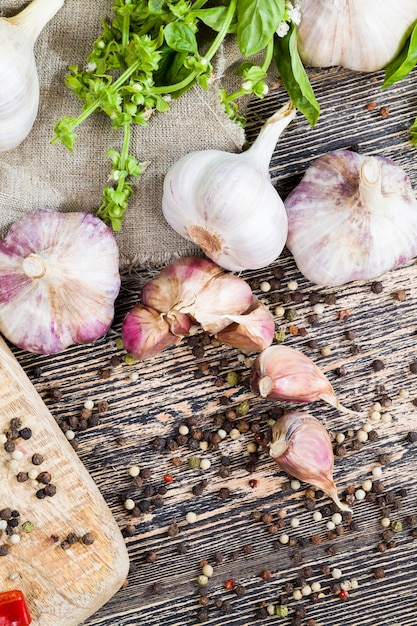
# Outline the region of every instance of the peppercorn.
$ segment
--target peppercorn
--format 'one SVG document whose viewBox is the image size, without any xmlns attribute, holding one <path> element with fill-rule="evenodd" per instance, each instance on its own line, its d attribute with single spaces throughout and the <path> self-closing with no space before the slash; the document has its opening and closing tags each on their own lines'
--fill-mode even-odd
<svg viewBox="0 0 417 626">
<path fill-rule="evenodd" d="M 95 539 L 93 534 L 89 532 L 87 533 L 86 533 L 82 536 L 81 540 L 84 545 L 89 545 L 93 544 Z"/>
<path fill-rule="evenodd" d="M 226 487 L 222 487 L 221 489 L 220 487 L 219 494 L 220 498 L 225 499 L 226 499 L 229 497 L 230 493 L 228 488 Z"/>
<path fill-rule="evenodd" d="M 246 592 L 246 590 L 244 586 L 240 584 L 238 584 L 233 589 L 237 596 L 240 597 L 244 596 Z"/>
<path fill-rule="evenodd" d="M 377 579 L 381 579 L 385 577 L 385 572 L 383 568 L 381 567 L 377 567 L 374 571 L 374 577 Z"/>
<path fill-rule="evenodd" d="M 3 556 L 7 556 L 8 554 L 8 546 L 5 544 L 0 544 L 0 557 Z"/>
<path fill-rule="evenodd" d="M 260 576 L 263 580 L 270 580 L 272 577 L 272 571 L 268 569 L 264 569 L 266 570 L 262 570 Z"/>
<path fill-rule="evenodd" d="M 371 364 L 372 369 L 376 372 L 378 372 L 384 369 L 385 367 L 385 365 L 382 360 L 378 359 L 375 359 Z"/>
<path fill-rule="evenodd" d="M 383 290 L 383 285 L 380 281 L 376 281 L 371 284 L 371 291 L 376 294 L 378 294 L 382 292 Z"/>
<path fill-rule="evenodd" d="M 406 440 L 407 438 L 407 442 L 412 443 L 413 443 L 417 442 L 417 431 L 410 431 L 407 435 Z"/>
<path fill-rule="evenodd" d="M 31 460 L 34 466 L 35 465 L 40 465 L 43 463 L 44 459 L 42 455 L 37 453 L 36 453 L 32 455 L 32 459 Z"/>
</svg>

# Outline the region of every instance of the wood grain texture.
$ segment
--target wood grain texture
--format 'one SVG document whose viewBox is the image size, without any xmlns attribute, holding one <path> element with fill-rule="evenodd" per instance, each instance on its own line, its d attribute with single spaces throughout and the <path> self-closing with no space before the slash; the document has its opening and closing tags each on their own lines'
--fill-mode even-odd
<svg viewBox="0 0 417 626">
<path fill-rule="evenodd" d="M 272 267 L 242 274 L 259 298 L 273 310 L 279 304 L 296 312 L 293 323 L 277 316 L 276 327 L 286 332 L 285 344 L 303 351 L 325 371 L 344 406 L 359 403 L 363 414 L 350 417 L 320 402 L 303 406 L 263 401 L 252 394 L 246 384 L 250 363 L 234 348 L 208 344 L 199 359 L 186 341 L 147 362 L 127 364 L 116 342 L 125 313 L 138 301 L 141 286 L 153 273 L 145 268 L 124 277 L 112 332 L 94 344 L 74 347 L 50 358 L 12 350 L 62 428 L 81 413 L 85 400 L 93 399 L 98 423 L 77 429 L 78 454 L 101 491 L 121 529 L 134 525 L 134 536 L 125 536 L 132 567 L 127 586 L 85 622 L 83 626 L 195 626 L 206 616 L 209 626 L 292 625 L 297 606 L 306 608 L 302 626 L 314 618 L 316 626 L 417 626 L 417 560 L 416 523 L 409 517 L 417 513 L 417 489 L 415 483 L 417 444 L 407 441 L 408 432 L 417 431 L 417 377 L 409 368 L 417 359 L 416 341 L 417 269 L 414 261 L 381 277 L 382 293 L 373 293 L 370 282 L 357 282 L 336 290 L 312 285 L 300 275 L 287 250 Z M 310 72 L 323 112 L 317 127 L 310 129 L 300 115 L 284 134 L 271 162 L 271 174 L 278 190 L 283 196 L 294 186 L 314 157 L 333 149 L 357 145 L 364 153 L 389 155 L 402 165 L 416 183 L 416 152 L 409 142 L 407 129 L 417 114 L 414 74 L 406 81 L 381 93 L 382 74 L 366 75 L 335 69 Z M 359 488 L 386 454 L 382 471 L 383 496 L 394 503 L 356 501 L 353 506 L 354 529 L 344 520 L 343 533 L 333 538 L 326 526 L 332 513 L 329 500 L 323 496 L 314 505 L 324 515 L 322 522 L 314 522 L 305 497 L 306 483 L 294 491 L 261 444 L 249 468 L 248 444 L 254 444 L 254 431 L 268 432 L 267 420 L 277 408 L 307 410 L 323 422 L 330 432 L 347 434 L 346 455 L 336 457 L 334 476 L 342 497 L 348 487 Z M 206 451 L 192 448 L 189 438 L 174 449 L 155 449 L 155 436 L 176 442 L 179 426 L 194 416 L 200 429 L 214 433 L 218 431 L 219 417 L 229 411 L 238 413 L 232 424 L 242 429 L 239 439 L 226 438 Z M 287 585 L 295 585 L 305 565 L 314 568 L 308 582 L 321 582 L 321 598 L 294 600 L 289 592 L 287 618 L 258 616 L 261 602 L 277 604 Z M 261 102 L 252 103 L 247 136 L 252 140 L 266 117 L 285 101 L 285 92 L 278 86 Z M 373 423 L 373 437 L 356 450 L 352 442 L 363 423 L 369 420 L 374 402 L 391 403 L 381 411 L 392 416 Z M 376 550 L 384 532 L 380 522 L 385 514 L 403 526 L 390 540 L 396 543 L 383 552 Z M 336 580 L 323 567 L 342 569 L 341 582 L 356 578 L 358 585 L 343 602 L 332 587 Z M 202 607 L 197 579 L 205 558 L 215 567 L 207 588 L 208 607 Z M 313 324 L 309 295 L 318 293 L 325 310 Z M 278 268 L 284 273 L 279 284 L 266 294 L 259 289 L 260 280 L 270 281 Z M 193 456 L 210 459 L 211 467 L 205 471 L 189 468 L 188 459 Z M 127 496 L 148 510 L 133 517 L 122 505 Z M 372 100 L 390 108 L 390 115 L 384 118 L 364 105 Z M 148 472 L 139 487 L 128 473 L 133 464 Z M 297 279 L 300 302 L 294 302 L 286 284 Z M 223 587 L 226 580 L 234 578 L 244 596 Z M 227 382 L 227 372 L 238 372 L 241 382 L 232 388 Z M 254 518 L 253 511 L 272 514 L 272 524 Z M 271 534 L 271 525 L 279 525 L 281 510 L 287 511 L 282 528 Z M 190 510 L 197 514 L 197 522 L 189 525 L 184 518 Z M 291 537 L 290 545 L 281 545 L 277 539 L 284 532 Z M 167 532 L 175 519 L 180 534 L 170 537 Z M 229 457 L 228 477 L 221 471 L 223 456 Z M 203 480 L 208 481 L 200 496 L 192 492 Z M 306 336 L 289 332 L 294 325 L 307 330 Z M 54 388 L 62 390 L 62 399 L 56 402 L 51 395 Z M 375 372 L 372 365 L 377 358 L 385 367 Z M 273 577 L 264 581 L 260 572 L 270 569 Z M 244 401 L 250 407 L 246 415 L 238 415 Z M 99 401 L 107 401 L 108 409 L 99 413 Z M 356 331 L 356 339 L 346 339 L 346 330 Z M 296 529 L 289 524 L 294 516 L 301 521 Z M 401 301 L 395 295 L 402 288 L 407 298 Z M 149 552 L 158 555 L 155 563 L 146 559 Z M 384 569 L 384 578 L 376 579 L 375 570 Z M 328 346 L 331 354 L 323 358 L 321 348 Z M 213 557 L 219 551 L 224 559 L 218 564 Z M 322 539 L 317 545 L 309 539 L 315 534 Z M 226 498 L 219 495 L 222 488 L 230 490 Z M 165 483 L 164 475 L 171 475 L 174 482 Z M 215 600 L 229 603 L 218 608 Z M 344 321 L 339 312 L 348 312 Z"/>
<path fill-rule="evenodd" d="M 19 420 L 22 428 L 31 428 L 33 436 L 28 439 L 16 438 L 16 450 L 23 456 L 14 462 L 18 467 L 13 467 L 12 453 L 3 449 L 1 457 L 0 509 L 18 509 L 20 516 L 16 534 L 22 538 L 18 545 L 10 545 L 8 554 L 1 558 L 2 590 L 21 589 L 25 595 L 34 626 L 72 626 L 78 624 L 98 609 L 121 587 L 128 570 L 129 562 L 123 539 L 107 506 L 95 484 L 23 371 L 2 340 L 0 340 L 0 432 L 4 433 L 11 430 L 10 420 Z M 27 472 L 31 469 L 49 473 L 57 490 L 55 495 L 38 500 L 35 494 L 42 484 L 33 485 L 31 479 L 20 483 L 16 478 L 18 471 Z M 64 551 L 60 542 L 70 533 L 75 533 L 79 538 L 90 532 L 95 542 L 86 546 L 79 540 Z M 32 460 L 34 454 L 42 454 L 43 462 L 36 465 Z M 34 525 L 30 533 L 23 530 L 25 522 Z M 0 540 L 3 545 L 9 545 L 9 538 L 4 534 Z M 56 543 L 50 540 L 52 534 L 61 538 Z"/>
</svg>

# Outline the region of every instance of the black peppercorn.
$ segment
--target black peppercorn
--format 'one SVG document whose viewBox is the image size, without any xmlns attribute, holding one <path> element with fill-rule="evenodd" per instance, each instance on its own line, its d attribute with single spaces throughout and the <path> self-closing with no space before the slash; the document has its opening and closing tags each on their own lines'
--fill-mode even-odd
<svg viewBox="0 0 417 626">
<path fill-rule="evenodd" d="M 50 483 L 46 485 L 45 486 L 43 490 L 46 496 L 51 497 L 52 497 L 57 494 L 56 493 L 57 489 L 56 486 L 51 483 Z"/>
<path fill-rule="evenodd" d="M 32 430 L 26 426 L 19 431 L 19 436 L 25 440 L 27 440 L 31 438 L 32 436 Z"/>
<path fill-rule="evenodd" d="M 90 545 L 94 543 L 94 535 L 91 533 L 86 533 L 82 536 L 81 540 L 84 545 Z"/>
<path fill-rule="evenodd" d="M 43 463 L 44 459 L 42 455 L 37 453 L 35 453 L 32 457 L 32 459 L 31 460 L 34 465 L 40 465 Z"/>
<path fill-rule="evenodd" d="M 372 369 L 376 372 L 378 372 L 384 369 L 385 367 L 385 366 L 382 360 L 378 359 L 375 359 L 371 364 Z"/>
</svg>

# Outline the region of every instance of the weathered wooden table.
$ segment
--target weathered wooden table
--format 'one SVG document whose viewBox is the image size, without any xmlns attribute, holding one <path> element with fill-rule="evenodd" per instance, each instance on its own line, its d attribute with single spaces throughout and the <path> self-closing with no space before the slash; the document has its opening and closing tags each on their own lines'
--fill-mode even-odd
<svg viewBox="0 0 417 626">
<path fill-rule="evenodd" d="M 417 445 L 410 434 L 417 431 L 417 376 L 409 366 L 417 362 L 416 340 L 417 270 L 414 261 L 383 276 L 378 289 L 369 282 L 352 283 L 341 289 L 324 289 L 303 279 L 286 251 L 272 267 L 243 275 L 272 311 L 278 304 L 295 314 L 276 318 L 276 327 L 285 331 L 285 344 L 303 351 L 324 369 L 344 406 L 359 405 L 363 414 L 349 416 L 321 403 L 291 407 L 309 411 L 334 434 L 345 434 L 335 461 L 335 478 L 342 496 L 371 479 L 373 487 L 363 500 L 354 501 L 352 521 L 346 518 L 334 529 L 327 527 L 334 511 L 328 498 L 310 492 L 307 484 L 291 485 L 287 476 L 278 469 L 261 443 L 270 419 L 291 405 L 257 399 L 247 386 L 250 361 L 233 348 L 214 345 L 200 335 L 196 346 L 186 341 L 147 362 L 128 364 L 117 340 L 124 315 L 139 298 L 140 287 L 150 276 L 148 269 L 124 277 L 112 333 L 92 345 L 73 347 L 56 356 L 38 356 L 12 349 L 60 425 L 76 432 L 74 444 L 125 534 L 132 565 L 127 584 L 84 626 L 191 626 L 204 622 L 213 626 L 246 626 L 258 624 L 295 624 L 323 626 L 417 626 L 417 490 L 415 480 Z M 409 142 L 407 129 L 417 114 L 415 76 L 382 93 L 382 74 L 362 75 L 335 69 L 310 72 L 323 113 L 315 129 L 310 129 L 300 115 L 277 147 L 270 170 L 278 190 L 285 196 L 315 156 L 333 149 L 355 147 L 364 153 L 386 155 L 401 163 L 417 185 L 417 151 Z M 253 138 L 265 118 L 286 99 L 279 86 L 263 101 L 252 104 L 248 127 L 249 139 Z M 205 560 L 214 568 L 206 586 L 197 583 Z M 206 470 L 190 467 L 192 456 L 211 461 Z M 364 423 L 371 424 L 367 442 L 358 442 L 357 433 Z M 238 438 L 216 436 L 220 427 L 239 430 Z M 91 416 L 80 419 L 86 400 L 95 402 Z M 288 617 L 270 616 L 279 604 L 288 607 Z M 314 318 L 314 297 L 324 304 L 324 312 Z M 307 583 L 314 593 L 293 598 Z M 290 280 L 298 281 L 297 296 L 286 287 Z M 269 281 L 272 287 L 268 293 L 259 289 L 259 281 Z M 126 497 L 135 501 L 133 513 L 124 508 Z M 141 468 L 137 479 L 128 474 L 132 465 Z M 229 372 L 238 373 L 239 383 L 231 386 Z M 382 467 L 382 477 L 372 475 L 374 467 Z M 195 523 L 185 521 L 189 512 L 196 514 Z M 313 513 L 320 510 L 323 520 L 314 522 Z M 372 112 L 365 106 L 372 100 L 378 104 Z M 388 117 L 380 114 L 382 106 L 390 108 Z M 389 519 L 389 529 L 380 525 L 383 518 Z M 200 446 L 198 430 L 207 444 Z M 178 434 L 186 424 L 189 434 Z M 384 367 L 374 367 L 377 359 Z"/>
</svg>

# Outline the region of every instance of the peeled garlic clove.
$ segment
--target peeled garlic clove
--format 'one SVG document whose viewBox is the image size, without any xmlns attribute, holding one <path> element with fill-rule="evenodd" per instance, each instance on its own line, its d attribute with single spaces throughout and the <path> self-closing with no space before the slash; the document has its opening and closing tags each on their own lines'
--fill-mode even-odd
<svg viewBox="0 0 417 626">
<path fill-rule="evenodd" d="M 138 304 L 131 309 L 126 316 L 122 324 L 121 334 L 124 347 L 132 356 L 139 360 L 142 360 L 153 357 L 165 349 L 180 342 L 180 337 L 173 335 L 170 331 L 169 324 L 163 315 L 151 308 Z"/>
<path fill-rule="evenodd" d="M 12 225 L 6 238 L 0 242 L 0 332 L 10 341 L 21 348 L 35 353 L 48 354 L 60 352 L 72 344 L 93 341 L 106 333 L 113 320 L 115 299 L 120 289 L 119 254 L 114 236 L 108 227 L 97 217 L 83 212 L 61 213 L 49 210 L 38 210 L 27 214 Z"/>
<path fill-rule="evenodd" d="M 340 150 L 321 156 L 313 162 L 298 185 L 287 197 L 285 201 L 289 224 L 287 245 L 293 255 L 298 268 L 311 282 L 328 287 L 342 285 L 355 280 L 372 280 L 413 258 L 417 253 L 417 202 L 409 178 L 401 167 L 385 157 L 368 157 L 346 150 Z"/>
<path fill-rule="evenodd" d="M 335 483 L 333 479 L 334 457 L 331 440 L 325 427 L 315 418 L 308 413 L 298 412 L 291 412 L 279 419 L 272 427 L 272 442 L 270 446 L 270 455 L 281 469 L 293 477 L 313 485 L 322 490 L 331 498 L 340 509 L 350 511 L 349 507 L 340 501 Z"/>
<path fill-rule="evenodd" d="M 301 352 L 285 345 L 273 345 L 262 351 L 256 358 L 251 366 L 250 383 L 252 391 L 265 399 L 298 402 L 312 402 L 320 399 L 341 410 L 348 411 L 340 403 L 329 381 L 312 360 Z"/>
<path fill-rule="evenodd" d="M 243 315 L 227 316 L 233 322 L 228 326 L 216 334 L 217 339 L 234 347 L 247 352 L 263 350 L 271 345 L 274 337 L 275 329 L 275 322 L 273 317 L 269 310 L 261 303 L 257 301 L 253 309 Z"/>
<path fill-rule="evenodd" d="M 28 6 L 15 16 L 10 18 L 0 18 L 0 80 L 2 87 L 0 91 L 0 152 L 4 152 L 12 149 L 19 145 L 28 135 L 37 116 L 39 101 L 39 82 L 33 47 L 42 29 L 63 5 L 64 0 L 33 0 Z"/>
<path fill-rule="evenodd" d="M 344 0 L 303 0 L 301 11 L 301 20 L 297 30 L 297 44 L 301 58 L 306 65 L 319 67 L 340 66 L 359 71 L 375 71 L 384 67 L 398 55 L 406 40 L 417 17 L 417 6 L 415 0 Z"/>
<path fill-rule="evenodd" d="M 282 200 L 271 183 L 269 165 L 272 154 L 280 135 L 296 114 L 294 106 L 289 102 L 265 123 L 253 145 L 245 152 L 234 154 L 216 150 L 206 150 L 189 153 L 172 165 L 165 177 L 162 204 L 165 218 L 172 228 L 185 238 L 198 244 L 208 257 L 225 269 L 235 271 L 265 267 L 274 261 L 281 253 L 285 243 L 287 232 L 287 219 Z"/>
</svg>

